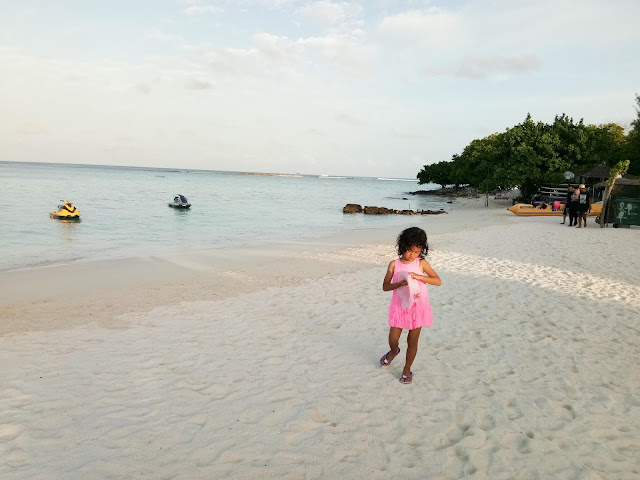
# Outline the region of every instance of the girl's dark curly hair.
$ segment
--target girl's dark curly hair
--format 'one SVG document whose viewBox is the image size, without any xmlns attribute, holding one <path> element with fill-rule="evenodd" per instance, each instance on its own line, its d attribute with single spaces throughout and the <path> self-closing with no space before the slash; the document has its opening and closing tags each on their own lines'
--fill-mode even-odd
<svg viewBox="0 0 640 480">
<path fill-rule="evenodd" d="M 427 236 L 424 230 L 417 227 L 410 227 L 401 232 L 397 240 L 397 247 L 398 255 L 402 256 L 405 252 L 413 247 L 420 247 L 422 251 L 419 258 L 424 258 L 428 252 Z"/>
</svg>

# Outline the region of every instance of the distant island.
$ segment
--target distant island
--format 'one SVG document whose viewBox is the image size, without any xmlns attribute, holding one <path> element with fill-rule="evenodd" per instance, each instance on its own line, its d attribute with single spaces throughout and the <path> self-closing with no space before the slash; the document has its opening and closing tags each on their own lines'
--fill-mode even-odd
<svg viewBox="0 0 640 480">
<path fill-rule="evenodd" d="M 268 173 L 267 173 L 245 172 L 241 172 L 240 175 L 246 175 L 267 176 L 288 177 L 302 177 L 302 175 L 298 174 L 288 174 Z"/>
</svg>

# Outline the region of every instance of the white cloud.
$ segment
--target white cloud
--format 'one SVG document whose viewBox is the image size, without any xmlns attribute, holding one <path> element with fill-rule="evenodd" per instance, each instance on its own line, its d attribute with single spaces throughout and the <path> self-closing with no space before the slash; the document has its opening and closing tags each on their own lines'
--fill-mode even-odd
<svg viewBox="0 0 640 480">
<path fill-rule="evenodd" d="M 393 135 L 405 139 L 418 139 L 425 138 L 424 132 L 395 127 L 392 130 Z"/>
<path fill-rule="evenodd" d="M 184 38 L 179 35 L 167 33 L 160 30 L 156 28 L 148 30 L 145 34 L 144 37 L 149 40 L 154 41 L 165 44 L 172 43 L 184 43 Z"/>
<path fill-rule="evenodd" d="M 222 10 L 214 6 L 210 5 L 193 5 L 184 9 L 184 13 L 188 15 L 214 14 L 218 13 Z"/>
<path fill-rule="evenodd" d="M 328 26 L 336 24 L 345 20 L 347 16 L 347 12 L 348 4 L 342 2 L 340 3 L 328 1 L 317 1 L 305 5 L 297 10 L 296 14 L 298 18 L 321 25 Z"/>
<path fill-rule="evenodd" d="M 502 54 L 519 54 L 522 50 L 557 53 L 568 48 L 584 47 L 601 48 L 637 39 L 637 19 L 640 14 L 640 2 L 633 0 L 614 0 L 606 3 L 602 0 L 538 0 L 534 2 L 524 2 L 509 0 L 487 0 L 483 1 L 468 1 L 453 7 L 432 7 L 404 11 L 387 15 L 378 23 L 377 32 L 382 42 L 391 42 L 392 46 L 438 54 L 453 53 L 480 56 Z"/>
<path fill-rule="evenodd" d="M 351 75 L 359 75 L 370 71 L 377 52 L 376 47 L 373 45 L 357 39 L 358 31 L 354 31 L 351 36 L 333 33 L 320 37 L 308 37 L 297 40 L 298 44 L 306 48 L 310 55 L 317 54 L 339 67 L 342 72 Z"/>
<path fill-rule="evenodd" d="M 134 89 L 143 94 L 147 95 L 151 93 L 152 89 L 152 87 L 147 83 L 139 83 L 134 86 Z"/>
<path fill-rule="evenodd" d="M 48 129 L 44 127 L 36 121 L 27 121 L 17 126 L 16 131 L 19 135 L 36 136 L 41 135 L 45 135 L 49 133 Z"/>
<path fill-rule="evenodd" d="M 354 126 L 362 126 L 366 124 L 364 120 L 357 115 L 352 113 L 346 112 L 339 112 L 335 117 L 338 121 Z"/>
<path fill-rule="evenodd" d="M 287 64 L 291 65 L 297 61 L 300 50 L 293 41 L 286 37 L 274 35 L 266 33 L 260 33 L 253 36 L 255 48 L 273 64 Z"/>
<path fill-rule="evenodd" d="M 463 57 L 452 65 L 427 67 L 426 73 L 436 75 L 445 75 L 458 76 L 468 78 L 484 78 L 490 75 L 504 75 L 528 73 L 540 67 L 540 61 L 536 56 L 530 55 L 515 57 L 496 55 L 495 56 L 479 57 Z"/>
<path fill-rule="evenodd" d="M 223 11 L 222 9 L 205 0 L 180 0 L 180 2 L 183 6 L 183 13 L 191 16 L 207 14 L 217 14 Z"/>
<path fill-rule="evenodd" d="M 298 0 L 242 0 L 242 3 L 251 6 L 264 6 L 270 8 L 280 8 L 292 4 L 297 3 Z M 237 2 L 240 0 L 226 0 L 229 2 Z"/>
<path fill-rule="evenodd" d="M 252 45 L 246 48 L 221 48 L 209 47 L 191 48 L 192 51 L 201 51 L 207 66 L 220 74 L 227 76 L 256 76 L 266 78 L 280 75 L 295 76 L 316 74 L 319 70 L 327 74 L 333 71 L 349 76 L 359 76 L 371 70 L 376 51 L 372 46 L 357 39 L 360 34 L 356 31 L 348 35 L 333 33 L 322 36 L 292 38 L 264 33 L 255 34 L 252 39 Z"/>
<path fill-rule="evenodd" d="M 205 90 L 212 89 L 213 85 L 210 81 L 199 78 L 191 78 L 186 81 L 185 85 L 187 89 L 194 90 Z"/>
<path fill-rule="evenodd" d="M 609 4 L 599 0 L 568 0 L 561 2 L 542 0 L 534 2 L 515 2 L 511 0 L 488 0 L 483 2 L 469 1 L 455 6 L 422 8 L 388 14 L 380 20 L 375 31 L 377 42 L 384 47 L 389 62 L 396 61 L 397 67 L 406 76 L 415 75 L 416 71 L 426 72 L 430 75 L 444 75 L 465 78 L 508 80 L 515 74 L 519 75 L 541 69 L 543 65 L 567 65 L 571 62 L 586 61 L 586 55 L 601 54 L 614 57 L 615 51 L 638 40 L 636 20 L 640 14 L 640 3 L 629 0 L 612 0 Z"/>
<path fill-rule="evenodd" d="M 422 10 L 414 10 L 403 12 L 385 17 L 378 25 L 378 31 L 385 39 L 404 43 L 410 47 L 421 47 L 426 46 L 434 48 L 448 48 L 452 45 L 461 43 L 466 35 L 462 20 L 458 14 L 435 7 Z"/>
<path fill-rule="evenodd" d="M 258 50 L 254 48 L 211 48 L 205 56 L 208 66 L 217 73 L 229 76 L 243 76 L 256 71 L 257 63 L 259 56 Z"/>
</svg>

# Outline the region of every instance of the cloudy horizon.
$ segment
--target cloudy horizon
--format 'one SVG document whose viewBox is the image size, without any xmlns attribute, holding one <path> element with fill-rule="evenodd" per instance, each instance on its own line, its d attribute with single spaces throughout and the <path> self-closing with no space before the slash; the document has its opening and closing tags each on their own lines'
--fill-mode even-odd
<svg viewBox="0 0 640 480">
<path fill-rule="evenodd" d="M 0 111 L 0 161 L 75 163 L 197 169 L 413 178 L 423 165 L 450 159 L 471 141 L 515 125 L 530 113 L 536 121 L 552 122 L 555 115 L 563 113 L 591 124 L 617 123 L 627 127 L 635 115 L 635 95 L 640 92 L 640 68 L 637 59 L 639 3 L 629 0 L 506 1 L 437 1 L 143 0 L 132 3 L 65 0 L 57 3 L 8 0 L 0 4 Z"/>
</svg>

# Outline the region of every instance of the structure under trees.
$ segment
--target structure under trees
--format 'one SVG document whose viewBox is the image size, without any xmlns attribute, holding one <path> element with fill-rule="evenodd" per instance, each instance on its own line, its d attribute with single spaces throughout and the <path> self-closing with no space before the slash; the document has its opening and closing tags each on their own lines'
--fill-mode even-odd
<svg viewBox="0 0 640 480">
<path fill-rule="evenodd" d="M 604 195 L 602 212 L 599 218 L 599 225 L 603 228 L 605 224 L 607 210 L 611 192 L 615 185 L 617 178 L 627 173 L 630 164 L 629 160 L 625 160 L 618 163 L 612 168 L 610 173 L 609 178 L 606 182 L 606 189 Z"/>
</svg>

